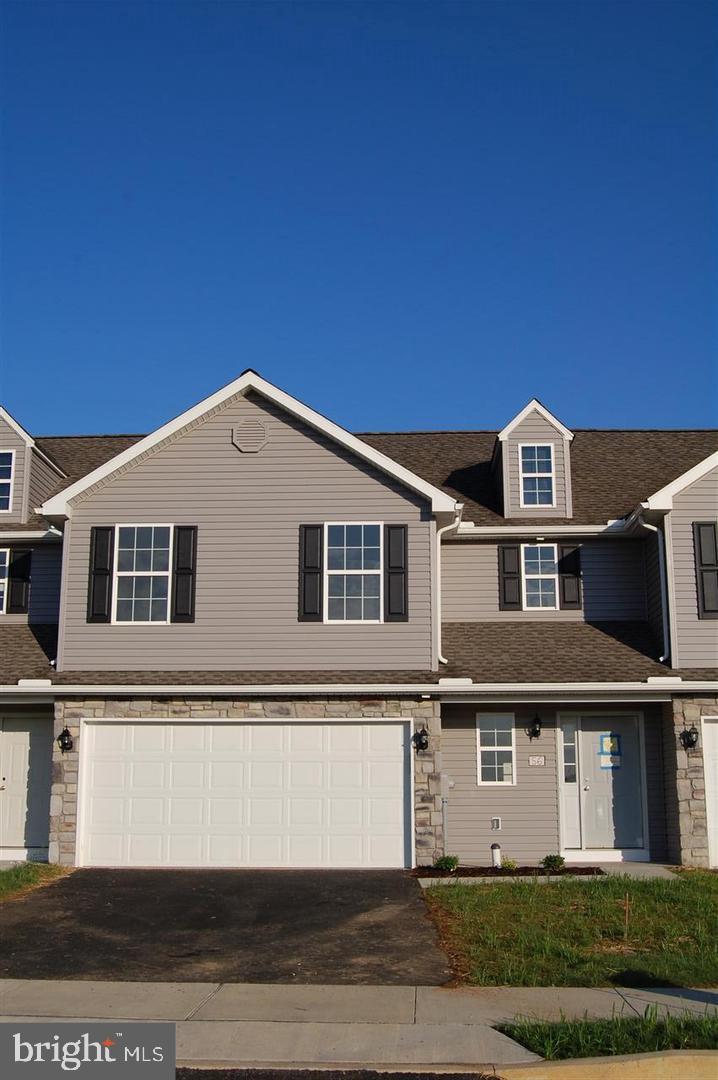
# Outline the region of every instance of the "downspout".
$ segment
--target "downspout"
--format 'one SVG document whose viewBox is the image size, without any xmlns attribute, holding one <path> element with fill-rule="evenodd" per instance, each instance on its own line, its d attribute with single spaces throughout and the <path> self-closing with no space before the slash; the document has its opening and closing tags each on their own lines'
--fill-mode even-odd
<svg viewBox="0 0 718 1080">
<path fill-rule="evenodd" d="M 661 602 L 663 639 L 663 655 L 659 657 L 660 662 L 665 662 L 670 654 L 670 639 L 668 611 L 666 565 L 664 544 L 665 540 L 662 530 L 644 520 L 643 515 L 639 514 L 637 519 L 640 526 L 657 534 Z"/>
<path fill-rule="evenodd" d="M 452 530 L 457 529 L 461 521 L 464 507 L 464 503 L 456 503 L 456 515 L 454 521 L 438 530 L 436 534 L 437 548 L 436 570 L 437 580 L 436 592 L 437 610 L 437 620 L 438 662 L 447 665 L 447 660 L 442 653 L 442 578 L 441 555 L 441 541 L 444 534 Z"/>
</svg>

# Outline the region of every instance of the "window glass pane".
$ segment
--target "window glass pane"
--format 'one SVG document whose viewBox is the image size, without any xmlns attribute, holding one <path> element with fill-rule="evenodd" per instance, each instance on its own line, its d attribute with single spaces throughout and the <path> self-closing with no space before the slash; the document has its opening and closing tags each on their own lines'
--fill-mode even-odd
<svg viewBox="0 0 718 1080">
<path fill-rule="evenodd" d="M 133 614 L 133 621 L 138 622 L 144 622 L 149 621 L 150 609 L 150 602 L 146 599 L 138 599 L 134 601 Z"/>
<path fill-rule="evenodd" d="M 130 598 L 134 595 L 133 584 L 133 577 L 119 577 L 117 584 L 117 593 L 119 598 Z"/>
<path fill-rule="evenodd" d="M 156 572 L 167 571 L 169 568 L 169 549 L 155 549 L 152 556 L 152 569 Z"/>
<path fill-rule="evenodd" d="M 346 528 L 346 545 L 353 547 L 362 547 L 362 525 L 349 525 L 344 528 Z"/>
<path fill-rule="evenodd" d="M 359 547 L 346 547 L 346 569 L 361 570 L 362 568 L 362 549 Z"/>
<path fill-rule="evenodd" d="M 378 621 L 380 616 L 379 603 L 378 599 L 369 598 L 364 600 L 363 611 L 364 620 L 371 620 Z"/>
<path fill-rule="evenodd" d="M 0 509 L 5 510 L 10 510 L 10 484 L 0 484 Z"/>
<path fill-rule="evenodd" d="M 124 600 L 118 600 L 117 607 L 117 620 L 121 622 L 132 621 L 132 601 L 123 599 Z"/>
<path fill-rule="evenodd" d="M 362 601 L 358 598 L 348 598 L 346 602 L 346 619 L 349 621 L 362 619 Z"/>
<path fill-rule="evenodd" d="M 152 527 L 139 527 L 136 531 L 136 547 L 143 549 L 151 548 L 152 544 Z"/>
<path fill-rule="evenodd" d="M 135 571 L 147 571 L 151 569 L 152 555 L 151 549 L 146 549 L 138 548 L 135 552 Z"/>
<path fill-rule="evenodd" d="M 377 547 L 370 547 L 364 549 L 364 569 L 379 569 L 380 565 L 380 549 Z"/>
<path fill-rule="evenodd" d="M 344 595 L 344 577 L 341 575 L 330 575 L 328 581 L 328 593 L 329 597 L 339 597 Z"/>
<path fill-rule="evenodd" d="M 134 528 L 128 527 L 121 527 L 119 530 L 119 548 L 126 548 L 133 549 L 135 546 L 135 532 Z"/>
<path fill-rule="evenodd" d="M 328 616 L 330 620 L 344 620 L 344 603 L 343 599 L 330 598 L 328 604 Z"/>
<path fill-rule="evenodd" d="M 167 611 L 167 603 L 166 599 L 151 600 L 151 621 L 166 621 Z"/>
<path fill-rule="evenodd" d="M 537 482 L 535 478 L 528 477 L 530 478 L 524 478 L 522 483 L 523 489 L 523 500 L 526 505 L 535 505 L 538 501 L 537 488 L 536 486 Z"/>
<path fill-rule="evenodd" d="M 363 575 L 364 587 L 364 597 L 379 597 L 380 593 L 380 579 L 378 574 Z"/>
<path fill-rule="evenodd" d="M 496 745 L 500 747 L 511 747 L 512 743 L 512 736 L 510 732 L 500 731 L 496 735 Z"/>
<path fill-rule="evenodd" d="M 118 570 L 121 572 L 132 571 L 134 568 L 134 551 L 120 548 L 118 552 Z"/>
<path fill-rule="evenodd" d="M 380 543 L 380 537 L 379 526 L 375 525 L 367 525 L 363 527 L 363 542 L 365 547 L 374 547 L 378 548 Z"/>
<path fill-rule="evenodd" d="M 168 594 L 168 578 L 164 576 L 160 576 L 151 578 L 151 594 L 153 599 L 162 598 L 166 598 Z"/>
<path fill-rule="evenodd" d="M 551 471 L 552 457 L 551 448 L 547 446 L 536 447 L 536 466 L 535 471 L 541 473 L 550 473 Z"/>
<path fill-rule="evenodd" d="M 567 764 L 564 768 L 564 778 L 566 783 L 576 783 L 577 777 L 576 768 L 575 764 Z"/>
<path fill-rule="evenodd" d="M 329 547 L 338 547 L 344 545 L 344 526 L 330 525 L 328 528 L 328 543 Z"/>
<path fill-rule="evenodd" d="M 146 598 L 150 596 L 151 586 L 151 579 L 148 577 L 136 577 L 128 579 L 134 583 L 134 592 L 135 598 Z"/>
<path fill-rule="evenodd" d="M 564 747 L 564 762 L 567 764 L 575 764 L 575 746 L 570 745 Z"/>
<path fill-rule="evenodd" d="M 360 597 L 362 594 L 362 585 L 363 579 L 361 575 L 346 576 L 346 595 L 350 597 Z"/>
<path fill-rule="evenodd" d="M 160 548 L 169 549 L 169 535 L 170 531 L 168 527 L 155 527 L 154 530 L 153 546 L 156 548 Z"/>
<path fill-rule="evenodd" d="M 9 469 L 12 464 L 12 454 L 9 452 L 0 452 L 0 468 L 5 468 Z"/>
<path fill-rule="evenodd" d="M 541 595 L 541 606 L 546 607 L 555 608 L 556 604 L 556 594 L 555 581 L 551 579 L 540 579 Z"/>
<path fill-rule="evenodd" d="M 345 568 L 344 561 L 344 548 L 334 548 L 330 547 L 328 550 L 328 568 L 331 570 L 341 570 Z"/>
<path fill-rule="evenodd" d="M 535 471 L 536 455 L 536 448 L 532 446 L 524 446 L 521 448 L 522 462 L 522 470 L 525 472 L 531 472 Z"/>
<path fill-rule="evenodd" d="M 483 782 L 495 782 L 497 778 L 495 767 L 482 764 L 481 769 L 481 778 Z"/>
</svg>

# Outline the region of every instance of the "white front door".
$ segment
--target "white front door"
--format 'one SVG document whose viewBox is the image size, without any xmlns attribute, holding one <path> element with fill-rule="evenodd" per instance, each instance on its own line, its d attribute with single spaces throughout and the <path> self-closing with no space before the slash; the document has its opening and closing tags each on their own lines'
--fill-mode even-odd
<svg viewBox="0 0 718 1080">
<path fill-rule="evenodd" d="M 702 733 L 707 821 L 709 857 L 710 867 L 718 867 L 718 716 L 714 717 L 704 717 L 702 723 Z"/>
<path fill-rule="evenodd" d="M 0 716 L 0 857 L 22 859 L 30 855 L 42 857 L 48 846 L 52 743 L 52 727 L 49 718 L 29 717 L 5 713 Z"/>
<path fill-rule="evenodd" d="M 408 722 L 296 722 L 292 723 L 157 722 L 149 720 L 136 722 L 86 722 L 80 739 L 82 803 L 78 862 L 87 866 L 397 867 L 411 866 L 411 757 Z"/>
<path fill-rule="evenodd" d="M 561 738 L 560 780 L 563 846 L 569 854 L 583 851 L 647 853 L 647 843 L 644 807 L 642 745 L 639 716 L 635 714 L 600 714 L 596 713 L 561 717 Z"/>
</svg>

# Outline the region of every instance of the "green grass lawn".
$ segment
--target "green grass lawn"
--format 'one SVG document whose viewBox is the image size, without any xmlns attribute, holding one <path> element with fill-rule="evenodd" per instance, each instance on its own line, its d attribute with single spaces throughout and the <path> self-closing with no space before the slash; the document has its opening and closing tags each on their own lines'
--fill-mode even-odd
<svg viewBox="0 0 718 1080">
<path fill-rule="evenodd" d="M 424 893 L 459 981 L 474 985 L 555 986 L 657 985 L 694 986 L 718 986 L 718 875 L 694 870 L 671 879 L 635 880 L 607 877 L 585 881 L 562 881 L 554 884 L 506 883 L 433 887 Z M 627 934 L 625 924 L 625 894 L 630 898 Z"/>
<path fill-rule="evenodd" d="M 551 1023 L 521 1020 L 499 1026 L 499 1030 L 543 1058 L 550 1060 L 654 1052 L 670 1050 L 718 1050 L 718 1016 L 687 1014 L 683 1016 L 659 1018 L 655 1005 L 648 1008 L 644 1017 L 569 1021 Z"/>
<path fill-rule="evenodd" d="M 67 872 L 62 868 L 57 866 L 40 863 L 23 863 L 0 871 L 0 900 L 14 897 L 33 887 L 48 883 Z"/>
</svg>

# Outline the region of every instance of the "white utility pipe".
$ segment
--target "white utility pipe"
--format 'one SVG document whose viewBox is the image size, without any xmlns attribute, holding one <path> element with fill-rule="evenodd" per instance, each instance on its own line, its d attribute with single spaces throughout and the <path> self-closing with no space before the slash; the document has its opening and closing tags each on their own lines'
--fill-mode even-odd
<svg viewBox="0 0 718 1080">
<path fill-rule="evenodd" d="M 664 546 L 665 539 L 662 530 L 644 520 L 642 515 L 638 515 L 638 522 L 644 528 L 657 534 L 661 601 L 663 638 L 663 655 L 659 658 L 662 663 L 667 659 L 670 653 L 670 641 L 666 581 L 666 566 Z"/>
<path fill-rule="evenodd" d="M 441 542 L 442 536 L 450 530 L 457 529 L 461 521 L 464 504 L 458 503 L 456 507 L 456 516 L 453 522 L 439 529 L 436 534 L 437 546 L 436 572 L 437 578 L 436 588 L 438 633 L 438 661 L 443 664 L 448 664 L 447 660 L 442 653 L 442 595 Z"/>
</svg>

